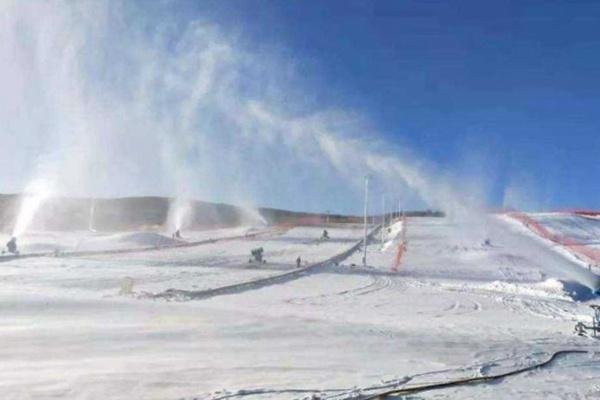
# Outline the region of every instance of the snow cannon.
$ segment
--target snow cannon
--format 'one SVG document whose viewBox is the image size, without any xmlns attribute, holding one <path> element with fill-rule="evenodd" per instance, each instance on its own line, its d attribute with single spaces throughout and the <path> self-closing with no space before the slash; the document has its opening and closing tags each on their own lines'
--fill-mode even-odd
<svg viewBox="0 0 600 400">
<path fill-rule="evenodd" d="M 252 258 L 249 259 L 249 263 L 254 263 L 252 262 L 261 263 L 265 263 L 267 262 L 263 258 L 264 249 L 261 247 L 250 250 Z"/>
<path fill-rule="evenodd" d="M 592 325 L 586 325 L 582 322 L 578 322 L 575 326 L 575 333 L 580 336 L 589 336 L 589 332 L 591 332 L 591 336 L 595 338 L 600 338 L 600 305 L 589 305 L 593 310 L 594 314 L 592 320 Z"/>
<path fill-rule="evenodd" d="M 12 237 L 6 244 L 7 252 L 16 255 L 20 254 L 19 253 L 17 248 L 16 237 Z M 5 253 L 5 251 L 2 252 Z"/>
</svg>

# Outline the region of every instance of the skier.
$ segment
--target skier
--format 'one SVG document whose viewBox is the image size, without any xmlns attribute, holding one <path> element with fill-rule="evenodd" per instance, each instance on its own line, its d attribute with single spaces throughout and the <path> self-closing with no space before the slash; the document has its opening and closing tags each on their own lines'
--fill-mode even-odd
<svg viewBox="0 0 600 400">
<path fill-rule="evenodd" d="M 301 266 L 301 258 L 299 255 L 296 260 L 296 264 L 297 268 L 300 268 Z"/>
<path fill-rule="evenodd" d="M 322 239 L 324 240 L 329 239 L 328 233 L 329 232 L 325 229 L 322 234 Z"/>
<path fill-rule="evenodd" d="M 176 239 L 182 239 L 181 234 L 179 229 L 177 229 L 173 235 L 173 238 Z"/>
</svg>

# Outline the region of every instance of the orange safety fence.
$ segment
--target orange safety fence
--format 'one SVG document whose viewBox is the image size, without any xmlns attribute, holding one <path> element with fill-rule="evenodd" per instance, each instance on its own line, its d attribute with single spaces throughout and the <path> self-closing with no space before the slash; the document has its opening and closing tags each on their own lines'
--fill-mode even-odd
<svg viewBox="0 0 600 400">
<path fill-rule="evenodd" d="M 600 250 L 592 248 L 578 242 L 577 240 L 567 236 L 554 233 L 549 230 L 540 223 L 527 215 L 523 213 L 512 212 L 507 215 L 517 220 L 536 234 L 563 247 L 582 260 L 592 264 L 600 265 Z"/>
<path fill-rule="evenodd" d="M 398 246 L 396 250 L 396 254 L 394 258 L 393 263 L 391 270 L 394 272 L 398 272 L 402 259 L 402 258 L 407 249 L 406 241 L 406 237 L 407 225 L 405 216 L 403 215 L 401 218 L 402 224 L 401 239 L 398 244 Z"/>
</svg>

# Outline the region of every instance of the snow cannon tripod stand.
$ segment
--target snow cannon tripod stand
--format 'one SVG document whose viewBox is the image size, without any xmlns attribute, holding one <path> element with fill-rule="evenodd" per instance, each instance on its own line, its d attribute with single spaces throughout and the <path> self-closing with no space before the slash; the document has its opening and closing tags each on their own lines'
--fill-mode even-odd
<svg viewBox="0 0 600 400">
<path fill-rule="evenodd" d="M 263 258 L 264 248 L 260 247 L 251 250 L 251 256 L 253 256 L 249 259 L 249 263 L 253 263 L 264 264 L 267 262 Z"/>
<path fill-rule="evenodd" d="M 578 322 L 575 326 L 575 333 L 580 336 L 587 336 L 590 334 L 587 332 L 591 331 L 591 336 L 595 338 L 600 338 L 600 305 L 590 305 L 594 312 L 594 317 L 593 315 L 592 326 L 586 325 L 582 322 Z"/>
</svg>

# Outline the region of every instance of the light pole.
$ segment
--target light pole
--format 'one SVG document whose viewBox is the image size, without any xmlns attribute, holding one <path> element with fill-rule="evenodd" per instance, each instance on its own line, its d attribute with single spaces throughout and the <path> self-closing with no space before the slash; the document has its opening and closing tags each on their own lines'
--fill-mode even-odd
<svg viewBox="0 0 600 400">
<path fill-rule="evenodd" d="M 368 234 L 367 230 L 368 214 L 368 191 L 369 175 L 365 175 L 365 186 L 364 209 L 364 228 L 363 251 L 363 265 L 366 266 L 367 248 L 367 238 Z"/>
<path fill-rule="evenodd" d="M 382 218 L 381 237 L 381 245 L 383 249 L 384 241 L 384 233 L 386 220 L 385 211 L 385 194 L 382 194 Z"/>
<path fill-rule="evenodd" d="M 91 201 L 89 217 L 88 226 L 88 230 L 94 232 L 95 232 L 94 226 L 95 208 L 96 204 L 95 203 L 95 199 L 92 198 Z"/>
</svg>

